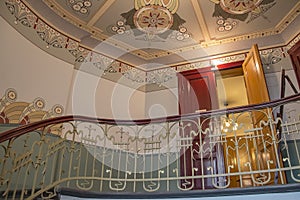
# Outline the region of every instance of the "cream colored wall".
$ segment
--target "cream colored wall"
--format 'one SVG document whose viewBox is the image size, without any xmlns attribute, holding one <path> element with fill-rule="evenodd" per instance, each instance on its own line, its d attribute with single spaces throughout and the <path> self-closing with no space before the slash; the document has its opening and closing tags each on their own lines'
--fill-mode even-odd
<svg viewBox="0 0 300 200">
<path fill-rule="evenodd" d="M 65 109 L 65 114 L 77 114 L 104 118 L 127 119 L 136 119 L 145 118 L 145 94 L 134 89 L 91 75 L 75 70 L 72 65 L 54 57 L 43 51 L 27 40 L 14 29 L 2 18 L 0 18 L 0 26 L 1 34 L 0 41 L 2 45 L 0 56 L 1 61 L 0 74 L 0 94 L 1 98 L 9 87 L 16 89 L 18 96 L 17 101 L 31 102 L 37 97 L 45 98 L 46 104 L 45 110 L 49 110 L 54 104 L 61 104 Z"/>
<path fill-rule="evenodd" d="M 216 79 L 217 85 L 217 91 L 219 103 L 219 107 L 220 109 L 234 107 L 238 106 L 247 105 L 248 103 L 247 97 L 247 93 L 243 76 L 234 76 L 236 77 L 231 77 L 225 78 L 219 77 Z M 228 106 L 224 106 L 224 103 L 228 103 Z"/>
<path fill-rule="evenodd" d="M 159 91 L 151 92 L 146 94 L 146 103 L 145 107 L 146 109 L 145 114 L 147 118 L 165 117 L 167 116 L 178 115 L 178 92 L 177 88 L 173 88 L 175 89 L 167 89 Z"/>
<path fill-rule="evenodd" d="M 144 112 L 145 108 L 145 93 L 113 82 L 105 79 L 100 78 L 90 74 L 76 70 L 74 74 L 73 82 L 73 86 L 70 91 L 71 92 L 69 98 L 67 112 L 69 114 L 73 113 L 74 114 L 89 116 L 99 117 L 103 118 L 124 119 L 138 119 L 145 118 Z"/>
<path fill-rule="evenodd" d="M 27 40 L 14 29 L 2 18 L 0 18 L 1 35 L 0 39 L 1 47 L 0 60 L 1 58 L 0 71 L 0 96 L 2 97 L 7 88 L 12 88 L 16 89 L 18 96 L 17 100 L 19 101 L 32 102 L 37 97 L 41 97 L 45 99 L 46 103 L 46 110 L 50 109 L 55 104 L 60 104 L 64 106 L 66 105 L 68 93 L 72 77 L 73 66 L 58 59 L 41 50 L 37 47 Z"/>
</svg>

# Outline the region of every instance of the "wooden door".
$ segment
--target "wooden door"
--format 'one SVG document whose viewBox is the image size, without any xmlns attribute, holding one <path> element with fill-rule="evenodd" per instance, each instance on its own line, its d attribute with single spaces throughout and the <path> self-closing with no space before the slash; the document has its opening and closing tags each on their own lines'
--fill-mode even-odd
<svg viewBox="0 0 300 200">
<path fill-rule="evenodd" d="M 288 49 L 288 53 L 290 56 L 292 63 L 295 73 L 298 83 L 299 89 L 300 87 L 300 41 L 298 41 L 289 51 Z"/>
<path fill-rule="evenodd" d="M 247 94 L 247 96 L 249 104 L 258 104 L 271 101 L 270 100 L 269 95 L 263 70 L 263 68 L 258 49 L 258 47 L 256 44 L 252 46 L 246 58 L 242 65 L 243 69 L 246 88 Z M 254 112 L 256 113 L 252 113 L 253 124 L 257 124 L 262 119 L 264 115 L 261 113 Z"/>
<path fill-rule="evenodd" d="M 244 62 L 242 65 L 244 73 L 245 82 L 247 90 L 248 100 L 249 104 L 254 104 L 266 102 L 270 101 L 269 94 L 268 92 L 262 65 L 257 45 L 253 45 Z"/>
<path fill-rule="evenodd" d="M 275 127 L 273 124 L 262 124 L 261 121 L 267 123 L 271 114 L 271 110 L 267 109 L 263 109 L 259 111 L 253 111 L 251 112 L 253 128 L 259 128 L 253 134 L 258 136 L 254 139 L 257 146 L 252 151 L 252 155 L 257 155 L 253 158 L 252 169 L 256 170 L 269 169 L 275 168 L 279 165 L 281 165 L 280 156 L 278 153 L 277 144 L 274 144 L 272 135 L 277 138 Z M 242 65 L 243 69 L 245 82 L 247 93 L 248 100 L 249 104 L 259 104 L 271 101 L 270 100 L 262 65 L 257 45 L 253 45 L 244 62 Z M 266 184 L 271 184 L 276 181 L 277 174 L 272 172 L 271 176 L 272 176 L 271 180 Z M 262 160 L 262 155 L 268 154 L 268 159 L 274 161 L 268 167 L 268 160 Z M 256 179 L 263 179 L 260 176 L 268 177 L 269 175 L 256 174 Z M 257 162 L 258 158 L 260 160 Z M 283 177 L 283 174 L 280 175 Z M 273 118 L 273 116 L 270 117 Z"/>
<path fill-rule="evenodd" d="M 179 104 L 179 114 L 187 114 L 194 113 L 201 110 L 203 111 L 207 111 L 218 108 L 217 96 L 214 72 L 212 72 L 211 67 L 183 72 L 178 74 Z M 205 154 L 200 157 L 198 153 L 199 151 L 199 143 L 206 141 L 208 145 L 209 136 L 201 133 L 198 126 L 204 119 L 205 118 L 196 118 L 189 121 L 184 121 L 181 125 L 185 128 L 181 130 L 181 141 L 180 172 L 181 176 L 201 175 L 201 173 L 206 174 L 211 173 L 206 169 L 210 166 L 214 167 L 214 172 L 216 172 L 219 164 L 224 162 L 222 161 L 217 161 L 216 154 L 216 147 L 214 147 L 212 154 Z M 181 181 L 181 186 L 183 189 L 190 188 L 188 189 L 213 188 L 211 179 L 187 179 Z M 209 126 L 210 121 L 206 119 L 205 123 L 201 125 L 202 130 Z M 193 135 L 193 131 L 198 135 Z"/>
<path fill-rule="evenodd" d="M 207 67 L 209 68 L 204 68 L 200 69 L 187 71 L 183 72 L 178 75 L 179 99 L 179 114 L 189 114 L 194 113 L 200 110 L 208 110 L 217 109 L 218 107 L 217 95 L 216 88 L 215 77 L 214 73 L 211 69 L 211 67 Z"/>
</svg>

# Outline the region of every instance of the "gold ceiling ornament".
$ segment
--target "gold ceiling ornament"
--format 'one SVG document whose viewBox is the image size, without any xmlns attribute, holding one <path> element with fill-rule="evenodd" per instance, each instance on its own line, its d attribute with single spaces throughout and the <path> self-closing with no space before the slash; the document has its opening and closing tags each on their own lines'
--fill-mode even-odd
<svg viewBox="0 0 300 200">
<path fill-rule="evenodd" d="M 134 1 L 135 7 L 135 9 L 138 10 L 146 6 L 149 6 L 154 5 L 163 7 L 170 11 L 171 14 L 175 14 L 178 9 L 179 5 L 179 0 L 136 0 Z"/>
<path fill-rule="evenodd" d="M 220 4 L 223 9 L 224 10 L 232 14 L 243 14 L 256 10 L 262 2 L 264 0 L 220 0 Z"/>
<path fill-rule="evenodd" d="M 264 1 L 262 0 L 209 0 L 212 2 L 216 4 L 219 4 L 224 11 L 233 14 L 239 14 L 237 15 L 248 13 L 253 11 L 254 12 L 258 12 L 260 4 Z"/>
<path fill-rule="evenodd" d="M 142 8 L 135 12 L 134 19 L 134 23 L 137 28 L 141 31 L 147 33 L 151 35 L 159 34 L 163 33 L 169 29 L 170 29 L 173 24 L 173 16 L 166 8 L 154 5 L 150 6 L 146 6 Z"/>
<path fill-rule="evenodd" d="M 155 34 L 156 35 L 161 34 L 165 32 L 170 29 L 173 25 L 173 18 L 175 14 L 177 18 L 176 12 L 179 6 L 179 0 L 135 0 L 134 3 L 135 8 L 135 12 L 133 16 L 133 22 L 136 28 L 141 31 L 147 34 L 149 38 L 153 38 Z"/>
</svg>

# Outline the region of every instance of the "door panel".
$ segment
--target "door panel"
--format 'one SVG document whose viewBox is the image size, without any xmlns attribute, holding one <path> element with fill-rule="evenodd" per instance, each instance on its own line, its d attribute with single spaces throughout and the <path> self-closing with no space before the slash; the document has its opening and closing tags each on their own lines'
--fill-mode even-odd
<svg viewBox="0 0 300 200">
<path fill-rule="evenodd" d="M 217 109 L 218 105 L 214 73 L 210 67 L 184 72 L 178 74 L 179 102 L 179 114 L 185 114 L 194 113 L 200 110 L 207 110 Z M 189 121 L 185 121 L 181 124 L 183 128 L 180 133 L 183 141 L 181 150 L 180 165 L 180 172 L 181 176 L 201 175 L 202 172 L 207 175 L 211 172 L 206 170 L 211 165 L 214 169 L 214 173 L 218 171 L 218 165 L 223 165 L 223 157 L 217 161 L 216 152 L 216 147 L 211 148 L 212 154 L 208 154 L 200 156 L 199 151 L 199 145 L 204 141 L 208 144 L 209 136 L 198 131 L 198 124 L 202 122 L 205 118 L 200 119 L 196 118 Z M 208 179 L 187 179 L 181 181 L 181 187 L 184 188 L 198 189 L 205 188 L 213 188 L 212 183 L 211 185 L 212 180 L 207 178 Z M 205 123 L 201 125 L 202 130 L 209 126 L 210 121 L 206 119 Z M 196 131 L 196 135 L 193 135 L 193 131 Z"/>
<path fill-rule="evenodd" d="M 298 83 L 299 89 L 300 87 L 300 41 L 299 41 L 289 50 L 288 51 L 288 55 L 289 53 L 292 62 L 295 73 Z"/>
<path fill-rule="evenodd" d="M 215 79 L 214 73 L 212 72 L 210 66 L 209 68 L 205 68 L 197 70 L 193 70 L 185 72 L 183 72 L 178 75 L 179 89 L 179 114 L 187 114 L 194 113 L 198 110 L 208 110 L 217 109 L 218 107 Z"/>
<path fill-rule="evenodd" d="M 242 66 L 243 68 L 245 81 L 247 92 L 248 100 L 249 104 L 257 104 L 264 103 L 270 101 L 268 90 L 267 88 L 264 74 L 257 45 L 253 45 L 244 62 Z M 272 133 L 275 134 L 275 126 L 272 124 L 261 124 L 261 121 L 268 122 L 269 118 L 268 119 L 269 115 L 272 115 L 270 109 L 263 109 L 259 111 L 253 111 L 251 112 L 253 127 L 262 129 L 259 131 L 255 131 L 253 134 L 258 136 L 255 140 L 256 140 L 257 146 L 253 153 L 260 154 L 268 153 L 270 155 L 268 159 L 273 161 L 269 168 L 276 168 L 278 157 L 276 157 L 277 153 L 277 144 L 274 144 L 272 138 Z M 252 166 L 254 170 L 259 169 L 268 169 L 268 166 L 265 164 L 269 161 L 260 159 L 257 163 Z M 272 177 L 270 182 L 267 184 L 270 184 L 276 181 L 277 173 L 272 173 Z M 262 174 L 256 174 L 255 176 L 259 179 Z M 281 161 L 279 161 L 278 165 L 282 165 Z M 277 134 L 273 136 L 277 138 Z M 263 135 L 259 137 L 258 135 Z M 255 160 L 255 158 L 252 159 Z"/>
<path fill-rule="evenodd" d="M 264 74 L 260 57 L 257 45 L 253 45 L 244 62 L 242 65 L 243 69 L 245 82 L 247 93 L 248 100 L 249 104 L 258 104 L 271 101 L 270 100 L 269 95 L 266 83 Z M 252 118 L 254 125 L 255 125 L 265 118 L 264 114 L 260 112 L 253 112 L 252 114 Z M 263 111 L 267 112 L 267 109 Z"/>
<path fill-rule="evenodd" d="M 269 94 L 267 88 L 264 74 L 257 45 L 253 45 L 244 62 L 242 65 L 244 73 L 245 82 L 247 90 L 248 100 L 249 104 L 254 104 L 266 102 L 270 101 Z"/>
</svg>

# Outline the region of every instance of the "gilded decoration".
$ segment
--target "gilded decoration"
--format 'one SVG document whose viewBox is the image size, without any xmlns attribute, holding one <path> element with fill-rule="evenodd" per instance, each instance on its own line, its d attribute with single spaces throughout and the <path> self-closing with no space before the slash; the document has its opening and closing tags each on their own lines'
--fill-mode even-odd
<svg viewBox="0 0 300 200">
<path fill-rule="evenodd" d="M 215 3 L 215 8 L 214 12 L 212 16 L 215 17 L 222 18 L 225 20 L 229 19 L 227 18 L 236 19 L 248 23 L 261 16 L 266 17 L 262 15 L 266 12 L 276 4 L 276 0 L 209 0 Z"/>
<path fill-rule="evenodd" d="M 76 12 L 76 13 L 83 14 L 85 15 L 89 13 L 89 10 L 92 6 L 92 2 L 89 0 L 67 0 L 67 4 L 72 8 L 72 10 Z"/>
<path fill-rule="evenodd" d="M 58 104 L 54 105 L 50 110 L 44 110 L 46 102 L 43 98 L 39 97 L 35 98 L 32 102 L 25 102 L 17 101 L 17 91 L 12 88 L 8 88 L 3 96 L 0 100 L 0 124 L 16 123 L 17 124 L 26 124 L 62 115 L 64 111 L 63 105 Z"/>
<path fill-rule="evenodd" d="M 144 39 L 153 41 L 155 40 L 171 38 L 172 39 L 176 39 L 180 41 L 190 38 L 191 35 L 183 25 L 186 22 L 176 12 L 178 8 L 179 4 L 179 0 L 135 0 L 135 8 L 125 13 L 120 14 L 125 20 L 125 25 L 129 26 L 135 36 L 145 35 Z M 119 32 L 124 33 L 113 25 L 113 29 L 116 31 L 119 30 Z M 176 32 L 177 36 L 174 37 L 174 33 L 172 32 Z"/>
<path fill-rule="evenodd" d="M 173 18 L 170 12 L 166 9 L 162 7 L 158 6 L 145 6 L 137 11 L 134 16 L 134 23 L 137 28 L 143 32 L 150 34 L 158 34 L 163 33 L 171 27 L 173 23 Z"/>
</svg>

